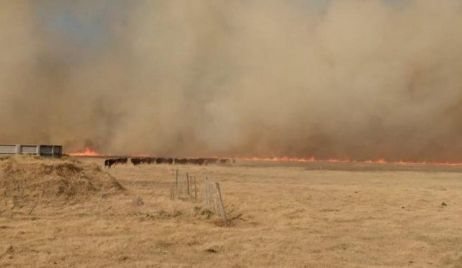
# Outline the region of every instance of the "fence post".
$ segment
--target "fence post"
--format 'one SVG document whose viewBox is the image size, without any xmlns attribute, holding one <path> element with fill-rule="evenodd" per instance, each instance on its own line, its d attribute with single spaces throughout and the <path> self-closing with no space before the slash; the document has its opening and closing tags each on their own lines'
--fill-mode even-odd
<svg viewBox="0 0 462 268">
<path fill-rule="evenodd" d="M 189 199 L 190 196 L 190 180 L 189 175 L 190 174 L 186 173 L 186 177 L 187 189 L 187 193 Z"/>
<path fill-rule="evenodd" d="M 222 216 L 218 214 L 222 213 L 219 207 L 219 201 L 217 197 L 217 191 L 216 184 L 212 182 L 209 185 L 212 197 L 214 211 L 217 215 Z"/>
<path fill-rule="evenodd" d="M 217 193 L 218 197 L 219 208 L 221 212 L 225 226 L 229 225 L 228 224 L 227 216 L 225 211 L 223 201 L 220 187 L 219 183 L 215 183 Z"/>
<path fill-rule="evenodd" d="M 194 183 L 194 198 L 196 202 L 197 200 L 197 188 L 196 177 L 193 177 Z"/>
<path fill-rule="evenodd" d="M 175 179 L 176 179 L 175 182 L 175 195 L 178 199 L 178 185 L 179 181 L 178 183 L 179 170 L 177 169 L 176 168 Z"/>
<path fill-rule="evenodd" d="M 217 213 L 216 198 L 215 199 L 214 187 L 213 182 L 209 182 L 208 184 L 209 192 L 209 203 L 210 208 L 216 213 Z"/>
<path fill-rule="evenodd" d="M 204 199 L 205 207 L 208 209 L 210 209 L 210 200 L 209 183 L 207 176 L 205 179 L 204 186 L 204 194 L 205 198 Z"/>
</svg>

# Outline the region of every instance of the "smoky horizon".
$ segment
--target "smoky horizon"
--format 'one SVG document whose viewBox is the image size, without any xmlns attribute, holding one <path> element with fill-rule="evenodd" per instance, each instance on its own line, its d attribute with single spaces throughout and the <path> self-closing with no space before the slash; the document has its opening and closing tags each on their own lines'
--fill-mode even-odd
<svg viewBox="0 0 462 268">
<path fill-rule="evenodd" d="M 89 149 L 112 154 L 147 154 L 181 156 L 260 156 L 313 157 L 320 159 L 431 161 L 451 162 L 462 161 L 462 11 L 461 1 L 405 0 L 343 0 L 237 1 L 215 0 L 190 1 L 184 0 L 88 1 L 0 1 L 0 144 L 62 144 L 68 152 Z"/>
</svg>

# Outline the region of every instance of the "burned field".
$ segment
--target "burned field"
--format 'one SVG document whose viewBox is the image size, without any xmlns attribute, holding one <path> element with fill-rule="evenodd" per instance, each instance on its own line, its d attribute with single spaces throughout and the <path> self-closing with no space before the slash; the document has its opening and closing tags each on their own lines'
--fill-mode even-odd
<svg viewBox="0 0 462 268">
<path fill-rule="evenodd" d="M 231 165 L 117 165 L 110 169 L 103 169 L 104 159 L 85 159 L 43 160 L 35 159 L 0 160 L 1 197 L 0 216 L 0 266 L 101 266 L 150 267 L 167 266 L 234 267 L 275 266 L 294 267 L 396 267 L 405 266 L 428 267 L 460 267 L 462 258 L 462 178 L 461 170 L 455 167 L 410 167 L 398 169 L 392 166 L 374 165 L 359 167 L 345 164 L 334 169 L 332 164 L 306 164 L 239 162 Z M 204 177 L 220 183 L 224 205 L 229 221 L 228 225 L 223 225 L 220 216 L 203 208 Z M 197 180 L 197 199 L 184 197 L 172 199 L 171 191 L 177 169 L 181 179 L 187 174 Z M 61 182 L 57 188 L 49 188 L 49 181 Z"/>
</svg>

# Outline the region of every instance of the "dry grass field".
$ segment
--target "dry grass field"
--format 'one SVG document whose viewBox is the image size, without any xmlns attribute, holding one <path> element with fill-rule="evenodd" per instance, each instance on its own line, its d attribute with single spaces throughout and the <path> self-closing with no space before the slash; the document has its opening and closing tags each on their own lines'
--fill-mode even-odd
<svg viewBox="0 0 462 268">
<path fill-rule="evenodd" d="M 118 166 L 109 171 L 126 190 L 120 194 L 94 196 L 88 199 L 11 208 L 4 205 L 0 211 L 0 267 L 264 267 L 462 267 L 462 172 L 456 168 L 419 167 L 401 168 L 387 166 L 315 165 L 291 165 L 239 163 L 229 166 L 179 166 L 180 174 L 187 172 L 201 180 L 206 176 L 220 183 L 227 212 L 232 220 L 229 227 L 223 227 L 219 220 L 201 212 L 202 202 L 171 200 L 169 193 L 173 180 L 173 167 L 168 165 Z M 103 164 L 100 159 L 84 159 L 81 161 Z"/>
</svg>

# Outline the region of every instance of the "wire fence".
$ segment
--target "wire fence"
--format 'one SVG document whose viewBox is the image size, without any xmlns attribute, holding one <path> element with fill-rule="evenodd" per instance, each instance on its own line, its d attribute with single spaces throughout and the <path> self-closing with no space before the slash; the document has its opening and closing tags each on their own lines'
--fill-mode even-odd
<svg viewBox="0 0 462 268">
<path fill-rule="evenodd" d="M 174 171 L 174 180 L 170 192 L 170 196 L 171 200 L 178 200 L 198 202 L 202 201 L 204 208 L 212 212 L 220 218 L 221 218 L 225 226 L 228 225 L 228 219 L 223 200 L 220 184 L 206 177 L 200 182 L 199 182 L 195 176 L 192 176 L 188 173 L 181 175 L 178 169 Z M 202 184 L 202 192 L 199 188 L 199 184 Z"/>
</svg>

